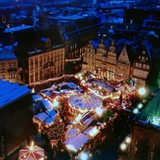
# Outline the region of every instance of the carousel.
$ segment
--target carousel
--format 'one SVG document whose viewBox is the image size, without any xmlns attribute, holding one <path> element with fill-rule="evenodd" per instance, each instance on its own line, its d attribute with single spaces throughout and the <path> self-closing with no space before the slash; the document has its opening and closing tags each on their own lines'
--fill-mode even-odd
<svg viewBox="0 0 160 160">
<path fill-rule="evenodd" d="M 33 141 L 30 146 L 26 146 L 25 148 L 20 150 L 19 152 L 19 156 L 18 160 L 44 160 L 45 158 L 45 156 L 44 149 L 43 149 L 36 145 L 35 146 Z"/>
<path fill-rule="evenodd" d="M 88 111 L 93 111 L 97 109 L 97 108 L 101 108 L 102 104 L 103 103 L 101 99 L 92 94 L 84 94 L 80 93 L 82 94 L 75 95 L 69 98 L 69 105 L 72 113 L 84 113 Z"/>
</svg>

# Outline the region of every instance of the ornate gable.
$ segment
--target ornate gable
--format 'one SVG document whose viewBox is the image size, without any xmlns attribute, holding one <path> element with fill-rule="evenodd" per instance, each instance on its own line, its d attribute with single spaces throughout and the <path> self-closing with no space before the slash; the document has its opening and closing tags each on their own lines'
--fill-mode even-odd
<svg viewBox="0 0 160 160">
<path fill-rule="evenodd" d="M 130 64 L 130 62 L 127 51 L 126 46 L 124 46 L 118 58 L 118 62 L 128 64 Z"/>
</svg>

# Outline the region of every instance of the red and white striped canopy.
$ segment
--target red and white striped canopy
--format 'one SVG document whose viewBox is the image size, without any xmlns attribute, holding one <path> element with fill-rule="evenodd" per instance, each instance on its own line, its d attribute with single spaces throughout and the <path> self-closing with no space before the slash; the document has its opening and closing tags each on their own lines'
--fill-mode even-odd
<svg viewBox="0 0 160 160">
<path fill-rule="evenodd" d="M 44 153 L 44 149 L 41 148 L 35 145 L 36 146 L 28 146 L 23 149 L 22 148 L 19 152 L 19 159 L 17 160 L 44 160 L 45 154 Z"/>
</svg>

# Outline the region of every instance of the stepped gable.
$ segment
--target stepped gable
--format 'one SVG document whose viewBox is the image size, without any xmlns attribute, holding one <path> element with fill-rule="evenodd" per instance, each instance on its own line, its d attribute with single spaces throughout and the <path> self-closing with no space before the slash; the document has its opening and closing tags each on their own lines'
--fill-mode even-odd
<svg viewBox="0 0 160 160">
<path fill-rule="evenodd" d="M 146 124 L 149 124 L 156 127 L 160 127 L 160 91 L 158 91 L 152 99 L 146 106 L 141 113 L 141 114 L 138 115 L 137 118 L 138 121 Z"/>
</svg>

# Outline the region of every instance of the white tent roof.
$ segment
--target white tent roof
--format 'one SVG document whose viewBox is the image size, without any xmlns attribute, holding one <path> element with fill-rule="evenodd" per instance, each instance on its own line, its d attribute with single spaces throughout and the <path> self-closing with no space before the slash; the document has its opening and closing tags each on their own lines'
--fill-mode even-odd
<svg viewBox="0 0 160 160">
<path fill-rule="evenodd" d="M 76 151 L 80 150 L 80 149 L 84 144 L 88 142 L 89 139 L 85 134 L 81 133 L 79 135 L 72 137 L 63 143 L 67 144 L 65 145 L 67 146 L 68 145 L 72 146 L 75 150 Z"/>
<path fill-rule="evenodd" d="M 49 115 L 48 115 L 44 112 L 40 112 L 42 113 L 39 113 L 32 118 L 37 118 L 42 122 L 44 122 L 47 117 L 48 119 Z"/>
<path fill-rule="evenodd" d="M 53 105 L 50 101 L 46 99 L 43 99 L 39 101 L 42 103 L 46 110 L 50 109 L 54 106 Z"/>
<path fill-rule="evenodd" d="M 33 102 L 34 100 L 35 102 L 42 99 L 42 96 L 39 94 L 36 94 L 32 95 Z"/>
</svg>

